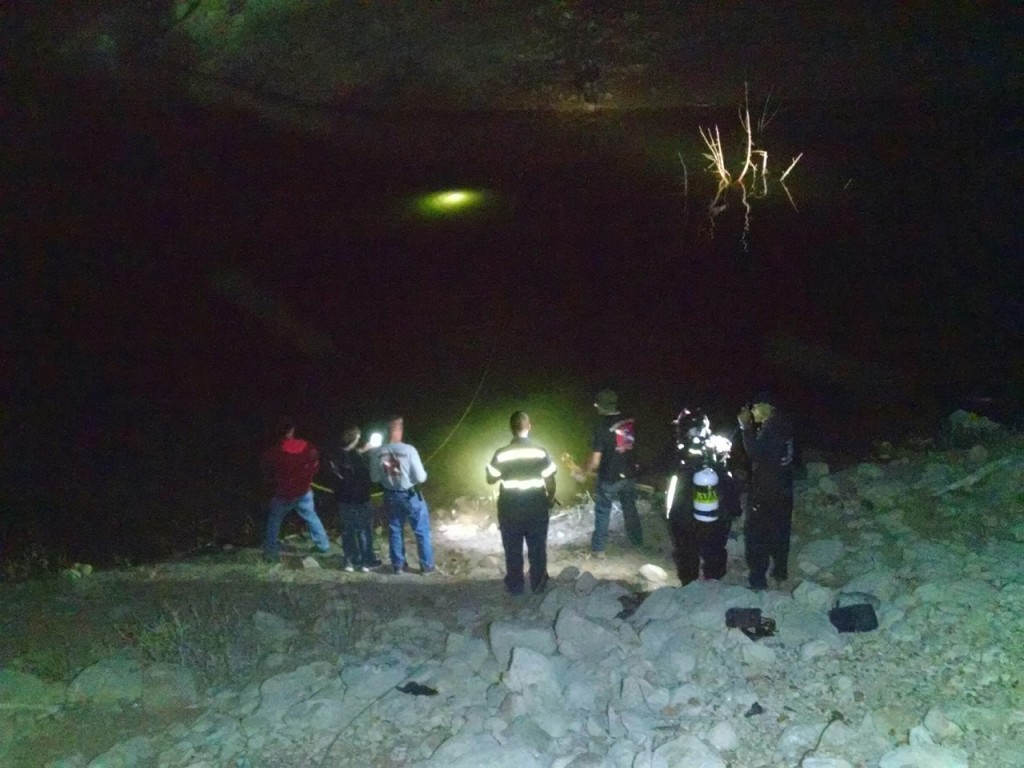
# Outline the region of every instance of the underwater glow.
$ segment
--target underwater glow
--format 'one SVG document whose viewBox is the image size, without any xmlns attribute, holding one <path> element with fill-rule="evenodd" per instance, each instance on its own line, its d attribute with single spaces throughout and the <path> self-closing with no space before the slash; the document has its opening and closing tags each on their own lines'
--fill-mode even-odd
<svg viewBox="0 0 1024 768">
<path fill-rule="evenodd" d="M 455 189 L 430 193 L 418 198 L 417 203 L 421 213 L 430 216 L 445 216 L 460 213 L 477 206 L 483 201 L 484 195 L 479 191 L 463 189 Z"/>
<path fill-rule="evenodd" d="M 557 460 L 563 453 L 586 449 L 589 437 L 588 421 L 583 417 L 579 422 L 565 415 L 573 411 L 574 402 L 559 393 L 545 392 L 526 395 L 514 401 L 495 401 L 474 409 L 471 415 L 458 429 L 451 441 L 445 445 L 443 458 L 429 451 L 424 451 L 424 462 L 431 479 L 427 482 L 430 492 L 443 497 L 449 490 L 451 496 L 493 498 L 498 493 L 498 484 L 487 484 L 487 476 L 494 477 L 487 469 L 497 449 L 507 447 L 512 437 L 509 428 L 509 414 L 526 406 L 533 424 L 529 437 L 539 446 L 545 449 L 556 462 L 553 473 L 558 479 L 558 495 L 565 504 L 571 500 L 576 484 L 570 480 L 565 464 Z"/>
</svg>

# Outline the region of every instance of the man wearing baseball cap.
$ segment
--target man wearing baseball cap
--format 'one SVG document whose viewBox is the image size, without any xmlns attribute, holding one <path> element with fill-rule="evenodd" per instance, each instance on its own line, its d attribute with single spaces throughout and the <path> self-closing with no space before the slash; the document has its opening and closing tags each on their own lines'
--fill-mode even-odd
<svg viewBox="0 0 1024 768">
<path fill-rule="evenodd" d="M 622 509 L 627 536 L 636 548 L 643 546 L 643 532 L 636 504 L 636 478 L 638 470 L 634 449 L 636 435 L 634 419 L 625 417 L 619 411 L 617 394 L 608 388 L 597 392 L 594 405 L 598 414 L 591 440 L 591 456 L 585 469 L 573 475 L 579 483 L 587 476 L 596 475 L 594 512 L 595 522 L 591 545 L 592 555 L 599 559 L 605 558 L 610 518 L 613 502 L 618 500 Z"/>
</svg>

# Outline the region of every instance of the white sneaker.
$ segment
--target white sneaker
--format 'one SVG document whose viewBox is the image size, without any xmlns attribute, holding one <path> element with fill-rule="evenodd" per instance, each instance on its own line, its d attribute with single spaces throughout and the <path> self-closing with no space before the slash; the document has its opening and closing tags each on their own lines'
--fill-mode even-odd
<svg viewBox="0 0 1024 768">
<path fill-rule="evenodd" d="M 354 566 L 350 564 L 346 564 L 343 569 L 346 572 L 354 572 Z"/>
<path fill-rule="evenodd" d="M 369 573 L 371 569 L 365 566 L 361 566 L 358 570 L 362 573 Z"/>
</svg>

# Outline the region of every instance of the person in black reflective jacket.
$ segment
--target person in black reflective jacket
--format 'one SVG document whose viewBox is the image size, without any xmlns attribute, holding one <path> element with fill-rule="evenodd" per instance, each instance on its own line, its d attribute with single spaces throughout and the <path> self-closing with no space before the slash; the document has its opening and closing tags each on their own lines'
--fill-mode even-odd
<svg viewBox="0 0 1024 768">
<path fill-rule="evenodd" d="M 498 518 L 506 564 L 505 586 L 511 595 L 523 595 L 525 587 L 523 544 L 526 543 L 531 588 L 534 593 L 543 592 L 548 580 L 546 546 L 550 508 L 554 500 L 556 464 L 546 450 L 532 442 L 528 436 L 532 425 L 526 412 L 516 411 L 510 416 L 510 428 L 514 437 L 510 443 L 496 451 L 486 468 L 486 479 L 489 484 L 499 483 Z"/>
</svg>

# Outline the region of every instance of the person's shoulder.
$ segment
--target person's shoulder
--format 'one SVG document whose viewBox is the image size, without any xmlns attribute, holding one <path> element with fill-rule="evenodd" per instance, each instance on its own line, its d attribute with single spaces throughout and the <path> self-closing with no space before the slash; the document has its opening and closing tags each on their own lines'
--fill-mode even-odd
<svg viewBox="0 0 1024 768">
<path fill-rule="evenodd" d="M 792 416 L 785 411 L 777 410 L 768 421 L 767 424 L 773 431 L 790 434 L 794 431 L 794 421 Z"/>
</svg>

